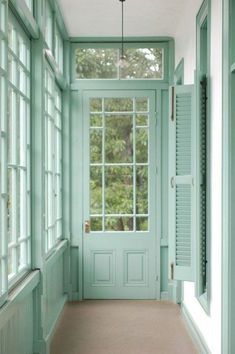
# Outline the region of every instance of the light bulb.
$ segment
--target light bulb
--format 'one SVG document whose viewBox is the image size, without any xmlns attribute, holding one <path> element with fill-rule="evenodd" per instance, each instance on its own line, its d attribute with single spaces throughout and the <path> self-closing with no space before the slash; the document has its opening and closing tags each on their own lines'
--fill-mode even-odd
<svg viewBox="0 0 235 354">
<path fill-rule="evenodd" d="M 119 60 L 118 63 L 119 68 L 124 68 L 128 66 L 128 63 L 125 55 L 121 55 Z"/>
</svg>

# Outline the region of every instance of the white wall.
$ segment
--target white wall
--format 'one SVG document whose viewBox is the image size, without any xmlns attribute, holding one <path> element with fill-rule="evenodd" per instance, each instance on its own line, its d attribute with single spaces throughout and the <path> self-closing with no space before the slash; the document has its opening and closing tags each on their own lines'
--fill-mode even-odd
<svg viewBox="0 0 235 354">
<path fill-rule="evenodd" d="M 208 317 L 195 297 L 194 283 L 184 283 L 184 303 L 202 334 L 212 354 L 223 354 L 221 351 L 221 255 L 222 245 L 221 222 L 221 206 L 222 180 L 221 176 L 222 172 L 222 0 L 211 0 L 211 97 L 212 141 L 212 164 L 211 168 L 212 174 L 211 192 L 212 198 L 211 203 L 212 207 L 211 216 L 212 223 L 211 234 L 212 239 L 211 246 L 212 253 L 211 264 L 211 311 Z M 196 65 L 196 16 L 201 4 L 202 0 L 195 0 L 195 5 L 191 4 L 185 11 L 182 22 L 177 30 L 176 41 L 176 66 L 182 57 L 184 58 L 185 68 L 185 84 L 191 84 L 194 80 L 194 72 Z"/>
</svg>

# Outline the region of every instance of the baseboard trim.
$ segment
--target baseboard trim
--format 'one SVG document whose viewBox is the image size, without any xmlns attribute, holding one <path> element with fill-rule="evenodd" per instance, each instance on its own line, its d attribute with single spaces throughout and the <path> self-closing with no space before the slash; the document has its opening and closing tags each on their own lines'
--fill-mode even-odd
<svg viewBox="0 0 235 354">
<path fill-rule="evenodd" d="M 66 295 L 65 294 L 61 301 L 58 308 L 58 312 L 56 317 L 51 328 L 50 333 L 46 336 L 45 341 L 45 347 L 46 349 L 44 354 L 50 354 L 50 347 L 51 341 L 56 329 L 58 323 L 64 307 L 66 303 L 68 300 L 68 296 Z"/>
<path fill-rule="evenodd" d="M 187 326 L 187 328 L 192 339 L 200 354 L 211 354 L 211 352 L 208 347 L 205 341 L 201 332 L 198 327 L 195 323 L 192 317 L 184 304 L 181 305 L 181 310 L 182 316 Z"/>
<path fill-rule="evenodd" d="M 160 296 L 161 300 L 169 300 L 168 291 L 162 291 Z"/>
</svg>

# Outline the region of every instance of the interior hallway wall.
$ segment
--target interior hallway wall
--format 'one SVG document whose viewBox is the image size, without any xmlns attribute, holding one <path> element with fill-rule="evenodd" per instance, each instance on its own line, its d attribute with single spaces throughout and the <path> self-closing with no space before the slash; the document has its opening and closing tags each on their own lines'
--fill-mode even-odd
<svg viewBox="0 0 235 354">
<path fill-rule="evenodd" d="M 221 354 L 221 257 L 222 243 L 221 220 L 222 168 L 222 0 L 211 0 L 211 104 L 212 140 L 211 147 L 212 151 L 211 172 L 211 194 L 212 198 L 211 203 L 211 282 L 211 298 L 210 315 L 206 314 L 195 296 L 195 287 L 194 283 L 185 282 L 183 286 L 184 292 L 184 297 L 183 302 L 199 330 L 202 334 L 209 349 L 214 354 Z M 176 39 L 176 66 L 182 57 L 184 58 L 185 70 L 185 84 L 192 84 L 194 81 L 194 71 L 196 67 L 196 15 L 202 2 L 200 0 L 196 0 L 191 2 L 182 15 L 182 21 L 181 25 L 178 29 Z"/>
</svg>

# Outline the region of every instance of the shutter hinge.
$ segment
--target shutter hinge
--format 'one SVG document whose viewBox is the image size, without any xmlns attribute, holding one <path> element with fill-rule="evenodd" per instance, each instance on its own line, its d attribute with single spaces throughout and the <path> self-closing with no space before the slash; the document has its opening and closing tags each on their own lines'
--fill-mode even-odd
<svg viewBox="0 0 235 354">
<path fill-rule="evenodd" d="M 159 277 L 160 276 L 156 275 L 155 280 L 158 281 L 159 281 Z"/>
<path fill-rule="evenodd" d="M 158 167 L 156 165 L 156 174 L 158 174 Z"/>
<path fill-rule="evenodd" d="M 174 263 L 172 262 L 170 266 L 171 268 L 171 280 L 174 280 Z"/>
</svg>

